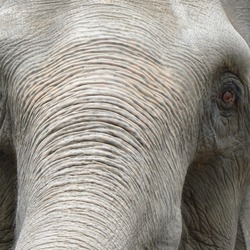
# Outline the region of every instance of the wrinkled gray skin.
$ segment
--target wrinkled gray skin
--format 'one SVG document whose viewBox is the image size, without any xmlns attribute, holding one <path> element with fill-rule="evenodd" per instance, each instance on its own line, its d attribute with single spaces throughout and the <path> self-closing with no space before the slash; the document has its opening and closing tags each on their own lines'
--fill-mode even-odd
<svg viewBox="0 0 250 250">
<path fill-rule="evenodd" d="M 250 50 L 250 0 L 200 1 L 135 0 L 47 1 L 26 0 L 1 0 L 0 8 L 0 176 L 0 249 L 31 250 L 95 249 L 102 250 L 245 249 L 250 249 Z M 228 95 L 236 98 L 226 102 Z"/>
</svg>

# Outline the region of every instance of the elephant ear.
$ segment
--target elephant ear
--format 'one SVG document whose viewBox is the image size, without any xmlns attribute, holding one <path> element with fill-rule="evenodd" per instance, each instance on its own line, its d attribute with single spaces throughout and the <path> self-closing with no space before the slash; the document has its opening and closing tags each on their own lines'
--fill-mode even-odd
<svg viewBox="0 0 250 250">
<path fill-rule="evenodd" d="M 242 236 L 244 242 L 245 248 L 248 250 L 250 250 L 250 185 L 246 194 L 242 204 L 240 216 L 239 221 L 239 227 L 242 232 L 241 231 L 243 238 Z M 242 238 L 240 237 L 239 236 L 239 230 L 238 232 L 238 238 Z M 240 247 L 239 249 L 241 249 Z"/>
<path fill-rule="evenodd" d="M 232 24 L 237 32 L 244 38 L 250 49 L 250 0 L 221 0 L 222 5 L 229 20 Z"/>
</svg>

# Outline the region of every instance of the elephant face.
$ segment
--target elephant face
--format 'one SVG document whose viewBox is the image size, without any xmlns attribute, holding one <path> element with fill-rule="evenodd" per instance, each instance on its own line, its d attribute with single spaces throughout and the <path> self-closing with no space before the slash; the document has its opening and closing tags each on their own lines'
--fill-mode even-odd
<svg viewBox="0 0 250 250">
<path fill-rule="evenodd" d="M 250 36 L 250 4 L 248 0 L 232 1 L 108 1 L 11 1 L 6 0 L 0 6 L 0 77 L 0 248 L 21 250 L 56 249 L 158 250 L 169 249 L 248 249 L 250 229 L 250 130 Z"/>
</svg>

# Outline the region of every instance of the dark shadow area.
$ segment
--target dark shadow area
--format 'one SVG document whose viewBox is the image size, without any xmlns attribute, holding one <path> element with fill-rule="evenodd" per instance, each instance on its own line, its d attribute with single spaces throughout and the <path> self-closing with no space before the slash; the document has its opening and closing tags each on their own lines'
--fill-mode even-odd
<svg viewBox="0 0 250 250">
<path fill-rule="evenodd" d="M 0 250 L 8 250 L 12 249 L 14 238 L 15 218 L 16 200 L 16 159 L 15 154 L 10 152 L 6 153 L 2 150 L 0 150 Z"/>
</svg>

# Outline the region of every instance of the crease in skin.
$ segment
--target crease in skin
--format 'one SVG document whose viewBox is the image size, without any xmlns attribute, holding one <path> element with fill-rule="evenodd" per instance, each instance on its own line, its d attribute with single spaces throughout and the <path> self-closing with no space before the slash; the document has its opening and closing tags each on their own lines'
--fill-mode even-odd
<svg viewBox="0 0 250 250">
<path fill-rule="evenodd" d="M 97 152 L 96 150 L 95 152 Z M 103 140 L 103 139 L 102 138 L 102 140 Z M 105 138 L 105 140 L 106 140 L 106 139 Z M 92 141 L 93 141 L 93 140 L 92 139 Z M 95 157 L 96 159 L 96 156 Z M 126 159 L 126 161 L 127 161 L 127 160 Z M 131 181 L 130 182 L 131 184 Z M 144 180 L 144 182 L 145 182 L 145 181 Z M 132 229 L 132 231 L 133 231 L 133 230 Z"/>
<path fill-rule="evenodd" d="M 44 107 L 48 106 L 48 102 L 45 103 L 46 106 Z M 91 96 L 87 99 L 89 103 L 89 98 L 91 98 Z M 113 86 L 114 83 L 113 83 L 109 86 Z M 80 84 L 79 86 L 79 92 L 80 90 Z M 107 88 L 107 94 L 109 90 Z M 92 93 L 94 93 L 98 90 L 96 90 Z M 119 95 L 119 92 L 117 92 L 117 95 Z M 34 109 L 34 105 L 30 105 L 33 107 Z M 91 87 L 93 85 L 91 82 Z M 32 93 L 34 93 L 33 90 L 32 91 L 31 89 Z M 42 94 L 40 95 L 41 97 L 42 99 Z M 70 93 L 68 90 L 67 93 Z M 92 80 L 95 81 L 95 79 Z M 85 86 L 88 87 L 88 85 Z M 26 110 L 26 108 L 23 109 Z M 178 124 L 178 122 L 175 123 Z M 63 97 L 58 97 L 61 98 Z M 20 98 L 22 98 L 21 96 Z M 119 98 L 121 98 L 120 96 Z M 127 99 L 126 101 L 128 101 Z M 63 92 L 63 89 L 62 90 Z M 70 106 L 70 103 L 69 104 Z M 27 122 L 26 123 L 27 125 Z"/>
<path fill-rule="evenodd" d="M 238 235 L 237 240 L 241 241 L 240 242 L 240 244 L 244 244 L 246 250 L 248 250 L 250 246 L 250 236 L 249 238 L 250 233 L 249 226 L 250 222 L 249 217 L 250 197 L 250 191 L 249 187 L 250 186 L 246 187 L 246 191 L 242 201 L 241 209 L 239 217 L 239 226 L 241 230 L 240 233 L 240 235 Z M 237 233 L 239 234 L 239 232 Z"/>
<path fill-rule="evenodd" d="M 97 116 L 98 113 L 96 113 L 98 109 L 96 109 L 96 111 L 94 112 L 95 116 L 93 116 L 93 119 L 96 119 L 96 118 L 94 118 L 94 117 Z M 127 230 L 131 232 L 134 232 L 134 230 L 136 230 L 136 229 Z M 58 131 L 60 134 L 62 131 L 58 131 L 58 129 L 55 128 L 55 130 L 54 131 Z M 104 139 L 103 137 L 100 137 L 100 141 L 103 141 Z M 36 141 L 36 142 L 39 141 L 37 140 L 38 138 L 34 138 L 34 141 Z M 106 118 L 106 121 L 110 122 L 111 120 L 109 120 Z M 35 134 L 39 134 L 40 129 Z M 65 106 L 65 109 L 67 109 L 67 106 Z M 105 114 L 107 114 L 107 111 L 105 111 Z M 147 113 L 144 113 L 145 116 Z M 135 118 L 132 119 L 132 122 Z M 140 136 L 142 139 L 143 137 Z M 101 113 L 100 113 L 100 116 L 101 116 Z M 46 121 L 46 118 L 45 118 L 45 121 Z M 98 123 L 97 123 L 97 126 L 98 126 Z M 150 126 L 152 128 L 152 125 Z M 62 129 L 64 126 L 62 126 Z M 57 137 L 58 137 L 58 134 L 57 134 Z M 147 183 L 144 181 L 144 183 Z M 92 96 L 88 97 L 89 98 Z M 94 98 L 93 96 L 92 98 Z M 109 107 L 108 109 L 110 109 Z M 134 113 L 133 111 L 132 113 Z M 116 121 L 114 121 L 116 123 Z M 50 138 L 48 137 L 48 139 Z M 80 139 L 80 141 L 82 140 Z M 92 159 L 90 158 L 90 160 Z M 113 234 L 111 233 L 111 235 Z M 95 99 L 92 99 L 95 100 Z M 88 114 L 88 113 L 85 113 Z M 69 121 L 70 121 L 70 118 Z M 70 122 L 69 122 L 70 125 Z M 144 132 L 145 133 L 146 131 Z M 98 135 L 97 138 L 98 138 Z M 117 117 L 117 115 L 116 116 Z M 38 116 L 38 117 L 40 117 Z M 90 117 L 92 117 L 90 116 Z M 68 128 L 66 127 L 66 128 Z M 93 129 L 92 130 L 93 131 Z M 53 132 L 52 133 L 53 134 Z M 90 139 L 92 139 L 90 138 Z M 105 139 L 105 140 L 107 140 Z M 95 157 L 96 158 L 96 156 Z M 43 166 L 41 165 L 41 166 Z M 131 181 L 130 182 L 131 183 Z M 93 101 L 94 102 L 94 101 Z M 88 107 L 87 107 L 88 108 Z M 67 114 L 67 113 L 66 113 Z M 91 114 L 91 113 L 90 113 Z M 79 117 L 80 118 L 80 117 Z M 36 118 L 35 118 L 36 119 Z M 53 119 L 53 118 L 52 118 Z M 147 119 L 148 120 L 148 119 Z M 42 123 L 42 122 L 41 122 Z M 100 126 L 100 125 L 99 125 Z M 102 126 L 102 125 L 101 125 Z M 98 127 L 97 127 L 98 128 Z M 131 129 L 130 129 L 131 130 Z M 53 131 L 53 130 L 52 131 Z M 74 139 L 75 140 L 75 139 Z M 99 140 L 99 139 L 98 139 Z M 93 140 L 92 140 L 93 141 Z M 69 143 L 70 143 L 70 142 Z M 42 164 L 42 163 L 41 163 Z M 125 247 L 125 246 L 124 247 Z"/>
<path fill-rule="evenodd" d="M 106 117 L 107 112 L 106 110 L 100 111 L 100 107 L 96 107 L 95 110 L 94 114 L 90 111 L 88 106 L 86 107 L 86 111 L 79 109 L 80 114 L 82 111 L 86 114 L 82 116 L 87 118 L 89 113 L 90 117 L 93 115 L 93 120 L 96 120 L 96 118 L 101 117 L 103 116 L 101 115 L 105 115 L 106 122 L 110 120 Z M 110 135 L 107 137 L 103 137 L 103 135 L 97 135 L 95 131 L 95 135 L 93 138 L 89 138 L 89 140 L 93 143 L 95 141 L 94 137 L 95 138 L 98 140 L 95 142 L 99 143 L 97 145 L 101 143 L 107 144 L 111 143 L 112 145 L 115 144 L 111 141 L 110 140 L 114 135 L 115 134 Z M 64 112 L 69 109 L 69 112 L 64 113 L 68 116 L 71 113 L 70 110 L 72 107 L 70 104 L 72 103 L 70 102 L 69 101 L 69 105 L 65 105 L 64 110 Z M 37 129 L 39 130 L 33 130 L 35 135 L 40 135 L 41 133 L 39 132 L 44 130 L 42 129 L 41 131 L 41 127 L 38 124 Z M 97 101 L 95 100 L 100 100 L 99 97 L 100 96 L 87 96 L 87 98 L 92 98 L 94 103 Z M 57 138 L 62 131 L 58 130 L 56 127 L 52 130 L 51 131 L 53 135 L 53 130 L 56 131 L 57 131 Z M 103 127 L 103 123 L 100 124 L 98 121 L 96 124 L 98 130 L 99 132 L 102 125 Z M 69 140 L 69 147 L 71 144 L 75 145 L 77 141 L 75 140 L 77 139 L 73 139 L 72 144 Z M 93 152 L 97 153 L 98 152 L 92 148 L 94 147 L 90 145 L 91 147 L 92 152 Z M 110 110 L 110 105 L 111 104 L 107 103 L 107 110 Z M 79 142 L 80 143 L 82 142 L 87 143 L 87 141 L 80 139 Z M 39 166 L 38 162 L 37 164 L 31 162 L 28 164 L 33 165 L 33 164 Z M 85 121 L 87 124 L 92 120 L 87 119 Z M 69 121 L 69 125 L 71 124 L 70 120 L 70 116 L 66 119 Z M 65 125 L 62 119 L 61 119 L 59 123 L 60 125 L 60 123 Z M 43 158 L 41 158 L 41 164 L 41 168 L 43 165 Z M 117 113 L 115 116 L 114 123 L 116 123 L 117 115 Z M 57 116 L 50 118 L 51 120 L 52 121 L 57 118 L 55 117 Z M 38 142 L 39 136 L 38 138 L 34 138 L 34 141 Z M 83 147 L 85 145 L 83 144 L 79 144 L 79 147 Z M 44 135 L 44 137 L 49 131 L 49 134 L 50 134 L 49 130 L 48 129 Z M 41 148 L 37 151 L 38 153 L 41 149 L 44 150 L 43 147 L 39 147 Z M 81 116 L 79 114 L 79 121 L 81 120 Z M 90 131 L 94 132 L 93 128 L 92 127 Z M 133 232 L 136 229 L 131 229 L 133 230 L 128 230 Z M 42 125 L 43 123 L 44 125 L 44 121 L 40 121 Z M 49 123 L 55 126 L 55 124 L 51 122 Z M 83 153 L 79 152 L 80 155 L 83 156 Z M 110 130 L 107 130 L 108 134 L 110 133 Z M 120 99 L 119 96 L 117 99 L 120 103 L 119 99 Z M 45 122 L 47 118 L 47 116 L 46 115 L 45 118 Z M 132 152 L 136 150 L 136 148 L 134 148 Z M 81 132 L 80 130 L 76 133 L 80 133 Z M 133 122 L 133 120 L 136 118 L 131 118 Z M 73 118 L 72 123 L 75 122 Z M 123 110 L 123 108 L 120 108 L 120 110 Z M 126 112 L 123 114 L 127 114 L 127 110 Z M 144 113 L 145 116 L 148 113 Z M 34 120 L 37 119 L 35 116 Z M 73 133 L 72 133 L 71 136 L 75 134 Z M 103 90 L 101 92 L 103 95 Z M 94 99 L 97 97 L 98 97 L 98 99 Z M 84 121 L 84 117 L 82 121 L 84 122 Z M 74 132 L 74 126 L 72 129 L 73 129 Z M 37 149 L 39 148 L 36 145 Z M 141 113 L 139 117 L 142 115 Z M 119 136 L 119 132 L 117 135 Z M 50 138 L 46 136 L 48 139 Z M 138 118 L 137 116 L 136 121 Z M 127 130 L 130 131 L 131 129 Z M 146 183 L 145 181 L 142 182 Z M 39 115 L 36 116 L 39 117 Z M 69 137 L 69 135 L 66 136 Z M 31 146 L 34 147 L 34 145 Z M 62 150 L 64 146 L 63 145 Z M 42 108 L 41 111 L 43 110 Z M 99 124 L 99 129 L 98 127 Z M 64 127 L 63 125 L 62 128 Z M 65 150 L 67 149 L 66 147 Z M 96 154 L 95 157 L 96 159 Z M 38 160 L 40 161 L 39 159 L 36 160 Z M 89 137 L 89 133 L 88 136 Z"/>
<path fill-rule="evenodd" d="M 32 3 L 24 14 L 23 22 L 31 23 L 29 30 L 19 31 L 7 41 L 1 40 L 0 63 L 4 84 L 8 86 L 8 98 L 11 120 L 20 122 L 13 123 L 12 139 L 17 155 L 18 185 L 20 192 L 18 198 L 16 231 L 17 249 L 46 248 L 63 248 L 67 243 L 69 248 L 100 249 L 125 249 L 129 250 L 177 248 L 181 230 L 181 196 L 186 170 L 196 155 L 198 135 L 197 128 L 205 123 L 206 117 L 199 118 L 203 110 L 212 111 L 211 106 L 203 100 L 204 94 L 210 102 L 210 88 L 215 85 L 214 72 L 220 72 L 220 65 L 235 73 L 235 67 L 229 59 L 235 56 L 234 63 L 246 60 L 245 47 L 220 10 L 216 0 L 215 5 L 202 0 L 204 7 L 197 9 L 199 3 L 195 1 L 160 1 L 152 5 L 156 13 L 150 8 L 147 1 L 108 1 L 104 9 L 99 0 L 88 6 L 77 6 L 77 1 L 61 1 L 57 6 L 55 1 Z M 208 220 L 209 205 L 194 203 L 193 207 L 187 209 L 198 222 L 193 233 L 200 249 L 207 243 L 211 248 L 229 246 L 230 239 L 224 235 L 220 220 L 224 216 L 227 221 L 231 214 L 216 214 L 213 220 Z M 235 172 L 226 174 L 212 163 L 204 167 L 212 168 L 207 173 L 209 190 L 203 192 L 201 188 L 207 180 L 203 175 L 197 177 L 200 187 L 196 196 L 187 196 L 194 200 L 209 196 L 218 207 L 223 205 L 219 192 L 212 195 L 210 191 L 217 185 L 221 187 L 232 186 L 236 178 Z M 221 143 L 220 154 L 230 154 L 223 149 L 224 142 L 217 133 L 235 123 L 222 123 L 220 114 L 213 118 L 214 111 L 209 116 L 220 122 L 217 126 L 213 121 L 198 132 L 213 139 L 204 139 L 205 150 L 209 151 L 209 142 Z M 209 226 L 203 230 L 212 236 L 206 239 L 203 233 L 201 221 Z M 236 196 L 234 186 L 225 199 Z M 239 165 L 235 155 L 236 166 L 227 161 L 229 169 Z M 238 149 L 229 137 L 232 149 Z M 188 25 L 194 25 L 195 29 L 184 29 Z M 212 227 L 217 228 L 217 233 L 212 234 Z M 221 15 L 219 24 L 214 18 Z M 16 1 L 15 10 L 21 1 Z M 206 23 L 211 29 L 202 27 Z M 214 157 L 209 155 L 203 161 Z M 214 178 L 219 174 L 218 183 Z M 232 134 L 234 128 L 227 130 Z M 172 30 L 167 28 L 173 23 Z"/>
</svg>

